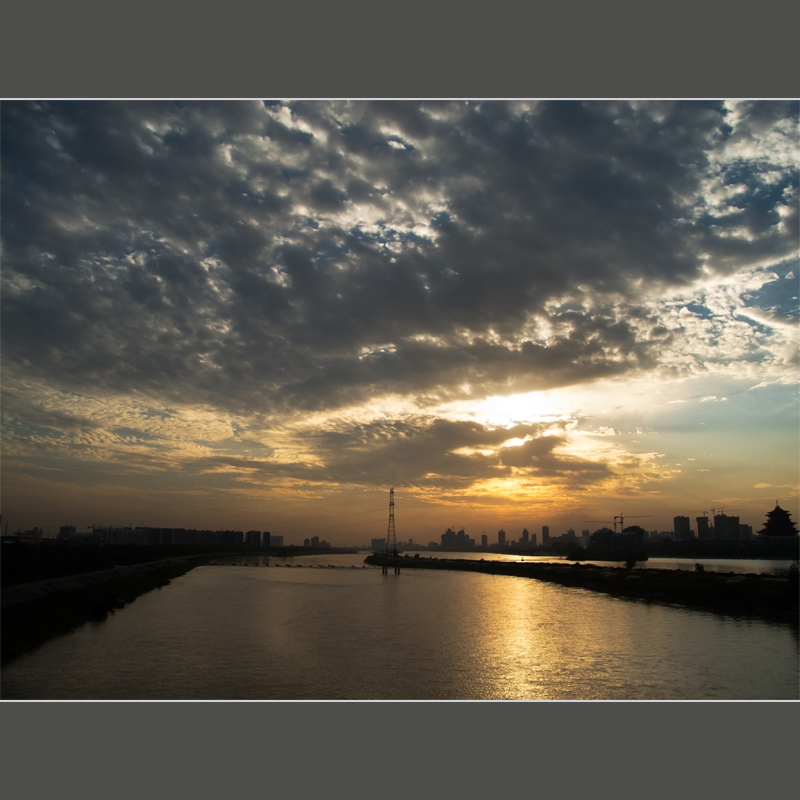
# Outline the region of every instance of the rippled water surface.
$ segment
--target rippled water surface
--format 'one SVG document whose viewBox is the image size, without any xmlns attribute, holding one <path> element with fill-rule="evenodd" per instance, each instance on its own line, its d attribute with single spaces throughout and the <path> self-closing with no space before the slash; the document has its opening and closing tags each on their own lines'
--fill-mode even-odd
<svg viewBox="0 0 800 800">
<path fill-rule="evenodd" d="M 798 633 L 789 625 L 726 618 L 708 613 L 633 602 L 522 578 L 453 572 L 407 570 L 384 576 L 379 568 L 361 568 L 364 556 L 336 555 L 285 559 L 241 559 L 237 563 L 196 568 L 160 590 L 150 592 L 98 624 L 88 624 L 2 669 L 2 698 L 87 699 L 799 699 Z"/>
</svg>

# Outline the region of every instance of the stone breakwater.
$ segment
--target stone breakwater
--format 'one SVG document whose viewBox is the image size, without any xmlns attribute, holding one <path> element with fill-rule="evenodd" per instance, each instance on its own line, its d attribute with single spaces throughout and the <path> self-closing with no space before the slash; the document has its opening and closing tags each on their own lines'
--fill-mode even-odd
<svg viewBox="0 0 800 800">
<path fill-rule="evenodd" d="M 23 654 L 31 651 L 49 639 L 69 632 L 89 621 L 101 621 L 116 609 L 123 607 L 144 593 L 168 584 L 173 579 L 210 560 L 214 556 L 204 555 L 191 555 L 97 571 L 9 587 L 2 590 L 2 619 L 0 623 L 0 656 L 3 665 Z"/>
<path fill-rule="evenodd" d="M 529 562 L 491 561 L 486 560 L 394 557 L 375 554 L 365 558 L 365 563 L 375 566 L 405 569 L 444 569 L 531 578 L 565 586 L 600 592 L 616 597 L 681 606 L 735 616 L 747 616 L 797 625 L 800 614 L 800 597 L 796 575 L 779 577 L 762 575 L 650 569 L 631 570 L 619 567 L 602 567 L 580 563 L 548 564 Z"/>
</svg>

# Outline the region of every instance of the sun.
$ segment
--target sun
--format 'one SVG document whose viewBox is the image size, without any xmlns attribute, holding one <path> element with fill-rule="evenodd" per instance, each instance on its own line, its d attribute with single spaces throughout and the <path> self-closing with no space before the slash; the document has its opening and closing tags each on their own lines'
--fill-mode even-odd
<svg viewBox="0 0 800 800">
<path fill-rule="evenodd" d="M 505 395 L 494 395 L 470 405 L 469 416 L 485 425 L 496 427 L 511 427 L 518 424 L 551 423 L 573 419 L 576 412 L 575 405 L 560 393 L 555 391 L 533 392 Z"/>
</svg>

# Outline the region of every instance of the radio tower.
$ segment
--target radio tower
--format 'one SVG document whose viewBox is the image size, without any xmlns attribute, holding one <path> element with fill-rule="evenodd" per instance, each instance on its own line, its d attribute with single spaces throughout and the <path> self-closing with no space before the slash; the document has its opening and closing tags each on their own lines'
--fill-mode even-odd
<svg viewBox="0 0 800 800">
<path fill-rule="evenodd" d="M 393 487 L 390 491 L 389 508 L 389 516 L 386 540 L 386 553 L 393 553 L 396 549 L 396 538 L 394 514 L 394 491 Z"/>
</svg>

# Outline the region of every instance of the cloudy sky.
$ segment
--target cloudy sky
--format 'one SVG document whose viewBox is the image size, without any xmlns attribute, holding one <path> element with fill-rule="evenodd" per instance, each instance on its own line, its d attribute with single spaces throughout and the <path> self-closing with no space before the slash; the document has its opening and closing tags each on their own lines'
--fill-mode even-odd
<svg viewBox="0 0 800 800">
<path fill-rule="evenodd" d="M 781 101 L 303 102 L 9 102 L 2 103 L 2 513 L 11 528 L 123 524 L 270 530 L 295 543 L 314 534 L 342 546 L 386 535 L 389 487 L 395 486 L 397 538 L 436 541 L 449 525 L 495 540 L 497 531 L 591 529 L 621 513 L 652 530 L 672 530 L 672 518 L 722 508 L 759 530 L 776 499 L 798 519 L 798 103 Z"/>
</svg>

